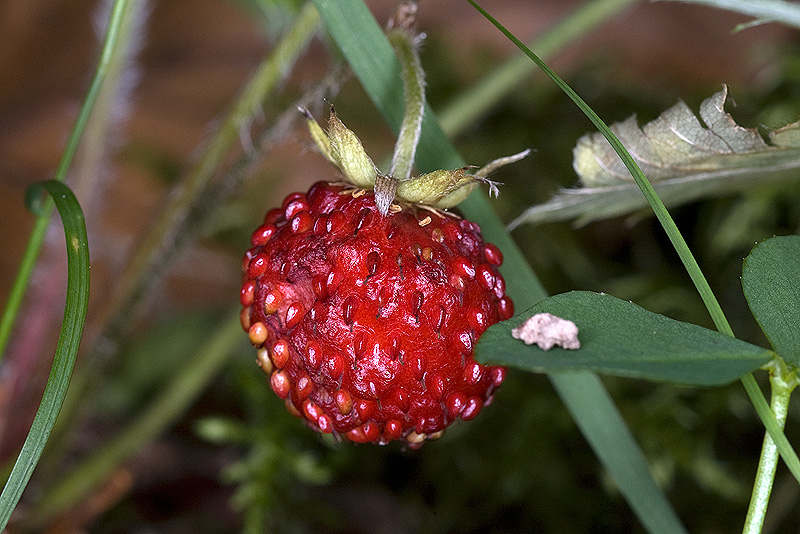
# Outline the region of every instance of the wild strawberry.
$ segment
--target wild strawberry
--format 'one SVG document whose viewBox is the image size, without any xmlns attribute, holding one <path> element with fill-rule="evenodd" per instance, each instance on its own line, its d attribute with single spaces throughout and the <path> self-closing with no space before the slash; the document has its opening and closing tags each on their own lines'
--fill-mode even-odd
<svg viewBox="0 0 800 534">
<path fill-rule="evenodd" d="M 413 446 L 440 435 L 455 419 L 471 420 L 489 403 L 505 376 L 505 368 L 479 365 L 472 356 L 476 340 L 490 325 L 513 316 L 513 306 L 498 268 L 503 256 L 495 246 L 484 243 L 477 224 L 442 213 L 465 199 L 481 181 L 496 193 L 496 185 L 485 178 L 491 170 L 525 156 L 527 152 L 494 161 L 472 173 L 470 169 L 442 170 L 414 177 L 410 176 L 424 112 L 424 83 L 417 55 L 418 38 L 410 32 L 415 3 L 398 10 L 395 28 L 388 33 L 401 61 L 406 92 L 406 113 L 388 174 L 378 170 L 353 132 L 346 128 L 332 109 L 327 131 L 322 129 L 304 108 L 310 132 L 321 153 L 338 167 L 348 184 L 315 183 L 307 193 L 291 193 L 280 207 L 267 212 L 264 223 L 255 230 L 243 262 L 244 280 L 241 291 L 242 325 L 258 350 L 258 363 L 269 376 L 273 390 L 293 412 L 321 432 L 334 433 L 354 442 L 386 443 L 399 439 Z"/>
<path fill-rule="evenodd" d="M 473 345 L 488 326 L 512 316 L 513 307 L 498 269 L 503 257 L 496 247 L 484 243 L 477 224 L 410 205 L 385 217 L 377 210 L 374 193 L 319 181 L 306 192 L 287 195 L 281 208 L 268 211 L 264 223 L 252 235 L 252 246 L 244 257 L 244 280 L 241 296 L 243 326 L 258 349 L 260 366 L 270 374 L 273 391 L 285 400 L 289 409 L 307 420 L 317 431 L 336 433 L 351 441 L 385 443 L 398 439 L 414 445 L 438 435 L 457 418 L 472 420 L 489 401 L 505 376 L 505 368 L 479 365 L 473 358 Z"/>
</svg>

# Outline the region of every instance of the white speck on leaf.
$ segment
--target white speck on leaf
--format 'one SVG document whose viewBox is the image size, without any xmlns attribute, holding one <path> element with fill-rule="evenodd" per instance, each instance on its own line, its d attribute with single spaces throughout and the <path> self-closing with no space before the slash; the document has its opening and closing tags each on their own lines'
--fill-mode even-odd
<svg viewBox="0 0 800 534">
<path fill-rule="evenodd" d="M 578 337 L 578 327 L 571 321 L 563 319 L 548 313 L 540 313 L 532 316 L 518 327 L 513 329 L 511 333 L 514 338 L 520 339 L 527 345 L 536 344 L 543 350 L 548 350 L 557 345 L 567 349 L 580 349 L 580 344 Z"/>
</svg>

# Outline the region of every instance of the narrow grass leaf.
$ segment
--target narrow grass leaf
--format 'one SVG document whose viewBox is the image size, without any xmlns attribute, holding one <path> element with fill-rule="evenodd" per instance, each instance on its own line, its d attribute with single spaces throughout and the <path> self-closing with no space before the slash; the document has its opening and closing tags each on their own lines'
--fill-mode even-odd
<svg viewBox="0 0 800 534">
<path fill-rule="evenodd" d="M 800 236 L 779 236 L 767 240 L 757 245 L 744 260 L 742 279 L 743 290 L 749 306 L 756 320 L 778 355 L 788 362 L 800 367 Z"/>
<path fill-rule="evenodd" d="M 653 533 L 686 533 L 660 487 L 655 483 L 644 456 L 606 391 L 595 375 L 585 372 L 567 377 L 551 373 L 550 379 L 581 430 L 643 524 Z M 402 120 L 403 108 L 402 84 L 399 65 L 385 36 L 362 0 L 314 0 L 328 31 L 347 59 L 368 94 L 389 125 L 397 131 Z M 519 308 L 527 308 L 546 297 L 546 293 L 519 249 L 513 241 L 481 191 L 477 191 L 458 207 L 462 213 L 479 224 L 485 237 L 502 249 L 505 259 L 503 266 L 508 291 Z M 431 110 L 427 106 L 416 161 L 419 171 L 425 172 L 443 168 L 457 168 L 465 163 L 443 132 Z"/>
<path fill-rule="evenodd" d="M 599 373 L 700 386 L 708 386 L 729 383 L 765 364 L 774 354 L 770 351 L 709 329 L 650 312 L 634 304 L 608 295 L 582 291 L 575 291 L 549 297 L 513 319 L 491 326 L 480 339 L 476 349 L 479 361 L 512 366 L 538 372 L 561 370 L 591 370 Z M 580 349 L 568 350 L 558 347 L 545 351 L 535 344 L 526 345 L 511 336 L 511 329 L 520 325 L 531 315 L 547 312 L 575 323 L 579 329 Z"/>
<path fill-rule="evenodd" d="M 89 294 L 89 261 L 88 242 L 84 218 L 79 203 L 70 189 L 59 181 L 47 181 L 33 186 L 29 191 L 29 199 L 38 199 L 42 189 L 46 190 L 53 199 L 61 217 L 65 231 L 68 265 L 66 302 L 64 316 L 53 363 L 41 403 L 14 467 L 0 497 L 0 532 L 4 529 L 30 478 L 51 432 L 66 394 L 79 346 L 85 321 Z"/>
</svg>

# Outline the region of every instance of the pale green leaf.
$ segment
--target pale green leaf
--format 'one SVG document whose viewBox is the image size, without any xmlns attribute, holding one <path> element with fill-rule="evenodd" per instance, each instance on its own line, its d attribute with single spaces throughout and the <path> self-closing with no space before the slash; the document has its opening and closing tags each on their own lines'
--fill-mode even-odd
<svg viewBox="0 0 800 534">
<path fill-rule="evenodd" d="M 797 175 L 786 172 L 800 167 L 800 123 L 793 123 L 772 132 L 767 143 L 757 130 L 741 127 L 724 109 L 728 88 L 724 88 L 701 104 L 698 117 L 685 103 L 680 102 L 667 110 L 654 120 L 640 127 L 635 116 L 610 126 L 651 182 L 666 206 L 672 206 L 702 198 L 726 194 Z M 561 190 L 546 203 L 531 207 L 510 224 L 511 229 L 523 223 L 536 223 L 577 218 L 582 222 L 629 213 L 647 207 L 646 202 L 625 165 L 601 133 L 595 132 L 580 137 L 574 150 L 573 166 L 580 179 L 580 187 Z"/>
<path fill-rule="evenodd" d="M 800 367 L 800 236 L 781 236 L 771 238 L 757 245 L 745 259 L 742 274 L 742 283 L 745 297 L 756 320 L 777 353 L 785 360 Z"/>
</svg>

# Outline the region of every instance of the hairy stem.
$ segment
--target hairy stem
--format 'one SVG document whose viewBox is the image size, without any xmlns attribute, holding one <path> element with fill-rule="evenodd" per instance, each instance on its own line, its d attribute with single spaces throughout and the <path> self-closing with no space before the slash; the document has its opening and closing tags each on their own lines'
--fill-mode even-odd
<svg viewBox="0 0 800 534">
<path fill-rule="evenodd" d="M 762 530 L 767 508 L 773 485 L 779 456 L 779 452 L 776 444 L 768 431 L 765 436 L 753 489 L 743 531 L 744 534 L 759 534 Z M 770 407 L 781 429 L 783 429 L 787 420 L 789 402 L 792 390 L 798 385 L 798 379 L 796 371 L 789 371 L 785 363 L 781 360 L 776 358 L 769 364 L 771 389 L 772 393 Z"/>
<path fill-rule="evenodd" d="M 405 112 L 398 136 L 390 169 L 388 174 L 398 181 L 407 181 L 410 177 L 419 141 L 425 105 L 424 75 L 419 58 L 417 38 L 411 33 L 405 29 L 397 28 L 389 31 L 388 37 L 396 52 L 401 68 L 405 97 Z"/>
<path fill-rule="evenodd" d="M 226 155 L 236 143 L 240 142 L 242 134 L 248 128 L 254 114 L 260 107 L 263 100 L 286 74 L 315 33 L 318 25 L 319 17 L 315 8 L 309 2 L 297 18 L 294 25 L 276 48 L 263 62 L 245 87 L 238 100 L 209 143 L 199 160 L 170 198 L 168 203 L 119 278 L 115 291 L 109 298 L 101 320 L 106 323 L 105 337 L 115 339 L 124 329 L 124 325 L 129 322 L 133 310 L 137 308 L 145 291 L 161 271 L 168 258 L 173 256 L 178 241 L 185 235 L 192 211 L 220 168 Z"/>
</svg>

